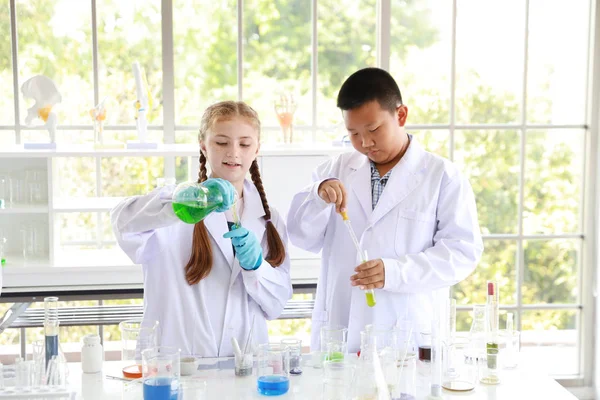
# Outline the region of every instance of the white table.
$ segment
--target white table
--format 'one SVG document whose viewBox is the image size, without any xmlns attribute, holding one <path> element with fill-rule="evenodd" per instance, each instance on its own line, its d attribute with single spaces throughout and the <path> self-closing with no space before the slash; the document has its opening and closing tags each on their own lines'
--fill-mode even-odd
<svg viewBox="0 0 600 400">
<path fill-rule="evenodd" d="M 533 399 L 577 400 L 573 395 L 551 378 L 540 373 L 522 368 L 514 370 L 501 370 L 502 383 L 495 386 L 477 385 L 474 391 L 463 393 L 455 393 L 444 390 L 443 396 L 444 400 L 462 400 L 466 398 L 476 400 L 506 400 Z M 121 376 L 121 362 L 105 362 L 103 372 L 98 374 L 82 374 L 80 363 L 69 363 L 70 375 L 69 379 L 70 387 L 78 393 L 77 398 L 86 400 L 129 399 L 142 399 L 142 385 L 138 383 L 123 382 L 106 378 L 106 375 Z M 214 370 L 199 370 L 193 378 L 184 377 L 183 380 L 206 381 L 206 399 L 228 400 L 267 399 L 256 392 L 256 376 L 235 377 L 233 369 Z M 290 390 L 287 394 L 276 397 L 280 399 L 315 400 L 321 399 L 322 381 L 322 370 L 307 366 L 303 366 L 303 375 L 290 377 Z"/>
</svg>

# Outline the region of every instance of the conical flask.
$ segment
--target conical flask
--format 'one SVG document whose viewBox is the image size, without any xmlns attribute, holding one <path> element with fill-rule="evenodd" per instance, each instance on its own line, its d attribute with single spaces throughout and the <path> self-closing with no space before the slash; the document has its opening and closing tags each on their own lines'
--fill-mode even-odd
<svg viewBox="0 0 600 400">
<path fill-rule="evenodd" d="M 224 199 L 217 185 L 206 187 L 203 183 L 187 182 L 178 185 L 172 195 L 172 206 L 175 213 L 179 219 L 186 223 L 195 224 L 199 222 L 212 212 L 223 205 Z"/>
</svg>

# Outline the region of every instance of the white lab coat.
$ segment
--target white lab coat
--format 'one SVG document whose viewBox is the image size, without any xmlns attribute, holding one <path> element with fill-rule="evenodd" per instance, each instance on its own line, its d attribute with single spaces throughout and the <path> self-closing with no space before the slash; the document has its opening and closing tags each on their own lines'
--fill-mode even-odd
<svg viewBox="0 0 600 400">
<path fill-rule="evenodd" d="M 412 319 L 414 330 L 431 325 L 433 290 L 440 290 L 447 295 L 449 287 L 467 277 L 474 269 L 483 251 L 473 192 L 468 182 L 451 162 L 424 150 L 413 137 L 404 157 L 395 165 L 385 188 L 374 210 L 372 206 L 370 162 L 366 156 L 357 152 L 345 153 L 320 165 L 313 174 L 313 182 L 294 197 L 288 215 L 288 233 L 293 244 L 306 250 L 316 252 L 322 250 L 322 261 L 313 316 L 311 346 L 314 351 L 320 348 L 320 327 L 327 324 L 348 326 L 348 350 L 353 352 L 360 348 L 360 331 L 368 324 L 389 326 L 406 319 Z M 375 290 L 377 303 L 373 308 L 367 307 L 364 291 L 350 285 L 350 278 L 359 262 L 355 247 L 340 215 L 336 213 L 333 205 L 325 203 L 318 195 L 317 190 L 321 182 L 329 178 L 339 178 L 348 192 L 347 209 L 350 220 L 363 249 L 368 251 L 368 259 L 383 259 L 385 271 L 385 288 Z"/>
<path fill-rule="evenodd" d="M 231 239 L 222 237 L 228 230 L 225 213 L 212 213 L 204 219 L 210 237 L 213 254 L 213 266 L 210 274 L 197 284 L 190 286 L 185 279 L 185 268 L 190 256 L 194 225 L 181 222 L 174 213 L 169 200 L 174 189 L 173 185 L 156 189 L 147 195 L 131 197 L 121 202 L 111 213 L 113 229 L 120 246 L 135 263 L 142 264 L 144 279 L 144 320 L 159 320 L 159 344 L 179 347 L 184 354 L 206 357 L 233 356 L 231 337 L 236 337 L 241 347 L 245 342 L 254 316 L 253 344 L 269 342 L 266 320 L 278 318 L 292 294 L 292 290 L 289 272 L 290 260 L 287 254 L 283 264 L 275 268 L 265 261 L 256 271 L 244 271 L 234 257 Z M 257 190 L 253 183 L 245 181 L 243 191 L 245 204 L 241 224 L 256 235 L 262 241 L 263 255 L 267 255 L 266 234 L 264 218 L 265 213 Z M 287 248 L 287 237 L 285 224 L 276 211 L 271 208 L 272 219 Z M 223 327 L 214 329 L 210 321 L 223 320 Z M 231 278 L 224 282 L 223 276 Z M 216 336 L 215 331 L 223 333 Z"/>
</svg>

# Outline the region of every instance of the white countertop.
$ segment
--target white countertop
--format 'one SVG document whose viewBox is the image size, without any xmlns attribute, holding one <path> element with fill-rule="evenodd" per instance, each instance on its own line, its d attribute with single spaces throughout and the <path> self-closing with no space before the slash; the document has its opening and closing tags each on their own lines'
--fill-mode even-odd
<svg viewBox="0 0 600 400">
<path fill-rule="evenodd" d="M 477 385 L 473 391 L 465 393 L 454 393 L 444 390 L 443 400 L 457 400 L 466 398 L 476 400 L 500 400 L 537 399 L 572 400 L 576 398 L 553 379 L 536 371 L 521 368 L 514 370 L 500 370 L 501 383 L 495 386 Z M 103 372 L 96 374 L 82 374 L 80 363 L 69 363 L 69 383 L 70 389 L 77 392 L 77 399 L 91 400 L 124 399 L 142 399 L 142 384 L 135 382 L 126 382 L 106 378 L 106 375 L 121 376 L 121 361 L 105 362 Z M 205 395 L 200 398 L 196 391 L 194 398 L 216 399 L 223 400 L 233 399 L 238 400 L 267 398 L 256 393 L 256 376 L 235 377 L 233 369 L 212 370 L 200 370 L 192 377 L 182 377 L 183 382 L 194 382 L 196 386 L 203 386 L 206 381 Z M 316 369 L 310 366 L 303 366 L 303 375 L 290 377 L 290 389 L 288 393 L 276 398 L 303 400 L 309 399 L 316 400 L 321 399 L 322 381 L 322 369 Z M 419 393 L 418 399 L 426 398 Z"/>
</svg>

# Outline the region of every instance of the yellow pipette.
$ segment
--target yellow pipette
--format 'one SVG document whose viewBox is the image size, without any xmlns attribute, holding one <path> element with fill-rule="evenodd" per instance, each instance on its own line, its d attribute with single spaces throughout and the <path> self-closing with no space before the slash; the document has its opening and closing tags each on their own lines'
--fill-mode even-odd
<svg viewBox="0 0 600 400">
<path fill-rule="evenodd" d="M 360 244 L 352 227 L 350 219 L 344 210 L 341 215 L 345 224 L 347 227 L 353 242 L 359 255 L 361 260 L 363 263 L 367 262 L 367 258 L 361 248 Z M 366 289 L 365 294 L 368 307 L 375 307 L 376 303 L 375 293 L 373 289 Z"/>
</svg>

